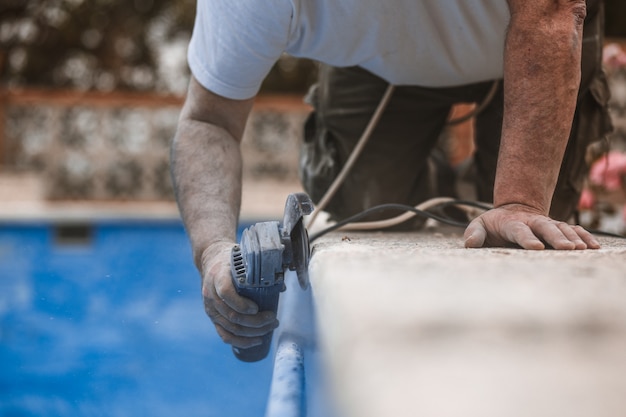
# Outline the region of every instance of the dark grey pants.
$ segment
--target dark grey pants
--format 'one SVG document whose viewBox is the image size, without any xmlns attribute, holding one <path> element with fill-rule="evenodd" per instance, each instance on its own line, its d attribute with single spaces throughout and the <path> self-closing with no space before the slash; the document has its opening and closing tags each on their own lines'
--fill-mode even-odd
<svg viewBox="0 0 626 417">
<path fill-rule="evenodd" d="M 397 87 L 368 143 L 343 184 L 326 209 L 336 221 L 376 205 L 386 203 L 401 203 L 415 205 L 438 194 L 453 195 L 453 185 L 433 187 L 433 170 L 428 167 L 432 152 L 445 126 L 451 108 L 455 103 L 483 102 L 494 81 L 449 88 L 430 88 L 411 86 Z M 385 81 L 359 67 L 340 68 L 321 66 L 319 79 L 311 98 L 314 110 L 306 122 L 300 162 L 300 176 L 305 189 L 315 202 L 319 201 L 349 156 L 375 110 L 388 85 Z M 601 65 L 601 59 L 604 25 L 602 3 L 590 7 L 584 30 L 581 88 L 571 134 L 563 161 L 550 213 L 553 218 L 568 221 L 574 212 L 589 168 L 585 158 L 588 145 L 604 138 L 611 129 L 608 107 L 609 89 Z M 492 201 L 497 158 L 501 133 L 503 110 L 502 82 L 492 102 L 475 118 L 475 150 L 473 161 L 476 177 L 475 184 L 477 198 L 482 201 Z M 388 217 L 388 213 L 368 218 Z"/>
</svg>

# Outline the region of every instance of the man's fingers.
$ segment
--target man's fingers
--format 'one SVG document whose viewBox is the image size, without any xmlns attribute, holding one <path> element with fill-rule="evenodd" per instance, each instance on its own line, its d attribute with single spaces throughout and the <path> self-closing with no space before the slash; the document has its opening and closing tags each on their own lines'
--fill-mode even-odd
<svg viewBox="0 0 626 417">
<path fill-rule="evenodd" d="M 579 225 L 572 226 L 572 228 L 585 243 L 588 249 L 599 249 L 601 246 L 597 239 L 589 232 Z"/>
<path fill-rule="evenodd" d="M 487 233 L 485 228 L 480 219 L 475 219 L 477 220 L 472 221 L 466 229 L 464 234 L 465 246 L 467 248 L 480 248 L 484 245 Z"/>
<path fill-rule="evenodd" d="M 531 250 L 541 250 L 545 249 L 545 245 L 525 223 L 517 222 L 511 229 L 507 237 L 509 241 L 518 245 L 524 249 Z"/>
<path fill-rule="evenodd" d="M 215 281 L 215 290 L 217 297 L 222 300 L 232 309 L 240 313 L 250 315 L 256 314 L 258 311 L 258 307 L 256 303 L 249 299 L 241 296 L 237 293 L 235 288 L 229 276 L 226 279 L 222 278 Z"/>
<path fill-rule="evenodd" d="M 208 316 L 215 322 L 218 318 L 222 318 L 226 321 L 245 328 L 259 329 L 270 326 L 277 326 L 276 314 L 271 311 L 266 311 L 253 314 L 243 314 L 230 308 L 230 307 L 225 301 L 215 297 L 204 297 L 205 310 Z"/>
<path fill-rule="evenodd" d="M 274 320 L 268 324 L 256 327 L 250 327 L 237 324 L 220 315 L 216 315 L 212 320 L 215 325 L 218 325 L 233 335 L 243 337 L 260 337 L 274 330 L 278 327 L 278 320 Z"/>
<path fill-rule="evenodd" d="M 274 319 L 269 324 L 261 325 L 258 321 L 251 327 L 246 326 L 235 323 L 221 314 L 209 303 L 205 302 L 207 313 L 211 319 L 215 326 L 218 334 L 223 341 L 234 346 L 242 348 L 251 347 L 262 343 L 261 337 L 274 330 L 278 327 L 278 321 Z M 260 316 L 265 313 L 261 313 L 255 316 Z M 252 315 L 251 319 L 258 318 Z"/>
<path fill-rule="evenodd" d="M 579 250 L 587 249 L 587 245 L 581 238 L 576 230 L 570 225 L 566 223 L 558 223 L 558 227 L 563 235 L 571 242 L 574 244 L 574 249 Z"/>
<path fill-rule="evenodd" d="M 553 248 L 559 250 L 583 250 L 588 248 L 597 250 L 600 246 L 598 241 L 588 232 L 580 226 L 550 220 L 548 221 L 543 221 L 533 224 L 533 228 L 540 237 Z"/>
<path fill-rule="evenodd" d="M 261 344 L 263 336 L 277 328 L 279 324 L 275 314 L 270 311 L 262 312 L 252 315 L 242 314 L 233 310 L 222 300 L 217 297 L 215 292 L 212 297 L 204 297 L 205 311 L 215 325 L 218 334 L 225 343 L 241 348 L 247 348 Z"/>
<path fill-rule="evenodd" d="M 263 344 L 263 339 L 260 337 L 244 337 L 235 335 L 219 325 L 216 324 L 215 327 L 218 334 L 222 340 L 226 343 L 238 348 L 244 349 L 249 348 Z"/>
<path fill-rule="evenodd" d="M 531 223 L 533 232 L 553 248 L 557 250 L 574 250 L 595 249 L 601 248 L 599 242 L 587 231 L 583 227 L 576 225 L 571 225 L 564 222 L 560 222 L 552 220 L 543 220 Z"/>
<path fill-rule="evenodd" d="M 564 233 L 561 228 L 561 223 L 549 219 L 544 217 L 541 217 L 529 222 L 529 226 L 536 235 L 553 248 L 559 250 L 572 250 L 576 248 L 575 243 L 570 240 Z M 575 239 L 578 239 L 577 235 Z"/>
<path fill-rule="evenodd" d="M 474 248 L 489 246 L 509 246 L 513 244 L 529 250 L 540 250 L 545 249 L 546 245 L 558 250 L 573 250 L 598 249 L 601 245 L 591 234 L 582 227 L 556 221 L 544 215 L 521 209 L 515 205 L 508 207 L 501 207 L 488 211 L 472 221 L 464 232 L 465 247 Z"/>
<path fill-rule="evenodd" d="M 592 234 L 579 225 L 572 225 L 562 222 L 558 222 L 557 226 L 566 238 L 575 245 L 574 249 L 578 250 L 589 249 L 599 249 L 601 244 L 594 238 Z M 555 249 L 571 249 L 566 245 L 563 247 L 555 247 Z"/>
</svg>

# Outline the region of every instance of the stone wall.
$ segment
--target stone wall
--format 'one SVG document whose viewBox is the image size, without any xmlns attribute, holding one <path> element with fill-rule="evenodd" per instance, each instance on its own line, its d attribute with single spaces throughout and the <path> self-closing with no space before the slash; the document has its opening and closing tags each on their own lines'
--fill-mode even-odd
<svg viewBox="0 0 626 417">
<path fill-rule="evenodd" d="M 169 146 L 176 129 L 181 100 L 132 101 L 118 100 L 108 103 L 88 97 L 84 100 L 77 98 L 70 104 L 57 98 L 40 100 L 16 100 L 5 108 L 4 168 L 19 171 L 36 171 L 42 175 L 46 197 L 53 200 L 173 200 L 173 194 L 169 171 Z M 256 180 L 297 181 L 296 163 L 302 124 L 308 110 L 299 97 L 263 97 L 258 100 L 249 119 L 242 145 L 245 168 L 244 177 Z"/>
</svg>

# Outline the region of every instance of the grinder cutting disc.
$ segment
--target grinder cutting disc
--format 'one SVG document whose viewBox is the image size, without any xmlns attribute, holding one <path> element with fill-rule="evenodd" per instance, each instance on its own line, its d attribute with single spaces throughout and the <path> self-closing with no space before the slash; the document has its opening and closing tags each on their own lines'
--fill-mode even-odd
<svg viewBox="0 0 626 417">
<path fill-rule="evenodd" d="M 292 265 L 291 269 L 296 271 L 299 283 L 303 290 L 308 288 L 309 283 L 308 268 L 310 257 L 310 250 L 308 234 L 301 217 L 292 230 L 291 235 L 291 241 L 293 254 Z"/>
<path fill-rule="evenodd" d="M 308 274 L 308 267 L 310 255 L 310 251 L 308 234 L 303 222 L 303 217 L 311 213 L 314 209 L 312 199 L 305 193 L 293 193 L 287 196 L 282 224 L 283 236 L 288 234 L 290 242 L 290 249 L 289 269 L 296 271 L 301 288 L 305 289 L 308 288 L 309 279 Z"/>
</svg>

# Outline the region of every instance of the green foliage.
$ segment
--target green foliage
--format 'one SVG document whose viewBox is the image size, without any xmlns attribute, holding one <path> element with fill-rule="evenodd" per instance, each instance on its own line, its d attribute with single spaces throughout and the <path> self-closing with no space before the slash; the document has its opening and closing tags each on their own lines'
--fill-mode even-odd
<svg viewBox="0 0 626 417">
<path fill-rule="evenodd" d="M 16 86 L 66 88 L 103 91 L 118 90 L 184 92 L 189 74 L 184 53 L 193 28 L 195 13 L 195 0 L 0 0 L 0 84 Z M 304 92 L 312 82 L 316 66 L 310 61 L 284 57 L 273 68 L 262 87 L 264 93 Z"/>
<path fill-rule="evenodd" d="M 195 0 L 179 0 L 175 1 L 159 0 L 2 0 L 0 7 L 0 82 L 11 85 L 68 87 L 89 90 L 151 90 L 159 88 L 158 59 L 158 47 L 177 40 L 189 38 L 195 13 Z"/>
</svg>

